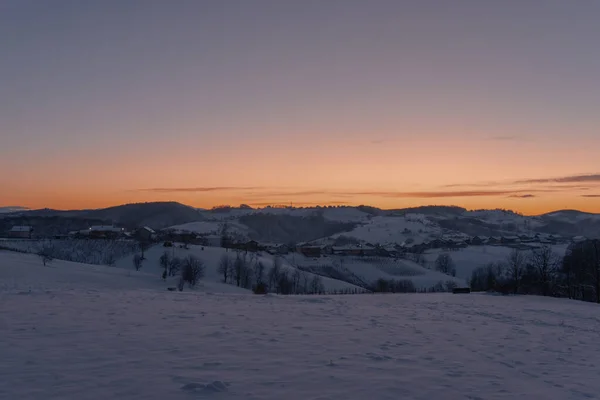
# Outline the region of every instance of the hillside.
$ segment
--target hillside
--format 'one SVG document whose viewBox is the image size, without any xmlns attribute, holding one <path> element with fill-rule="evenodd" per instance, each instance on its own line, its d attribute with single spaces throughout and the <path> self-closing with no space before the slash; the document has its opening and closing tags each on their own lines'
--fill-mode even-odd
<svg viewBox="0 0 600 400">
<path fill-rule="evenodd" d="M 593 399 L 600 390 L 596 374 L 600 310 L 595 304 L 529 296 L 510 296 L 431 294 L 325 296 L 261 296 L 231 292 L 231 286 L 207 283 L 195 291 L 167 292 L 154 275 L 120 269 L 59 262 L 45 268 L 31 256 L 0 252 L 0 355 L 0 398 L 25 400 L 78 398 L 215 399 L 387 399 L 435 399 L 442 395 L 445 400 L 482 399 Z"/>
<path fill-rule="evenodd" d="M 296 243 L 328 238 L 332 241 L 342 236 L 373 244 L 417 244 L 438 239 L 463 240 L 474 236 L 553 235 L 567 239 L 577 236 L 600 237 L 600 215 L 568 210 L 537 216 L 525 216 L 506 210 L 478 210 L 470 211 L 457 207 L 433 206 L 394 210 L 382 210 L 371 207 L 264 208 L 260 209 L 242 208 L 222 208 L 211 210 L 200 210 L 175 202 L 131 204 L 96 210 L 75 210 L 71 211 L 39 210 L 10 212 L 0 214 L 0 232 L 6 233 L 13 225 L 31 225 L 39 236 L 64 234 L 74 230 L 84 229 L 90 225 L 113 224 L 130 229 L 141 226 L 148 226 L 157 230 L 165 228 L 188 230 L 199 234 L 218 233 L 225 223 L 241 238 L 252 239 L 263 242 Z"/>
</svg>

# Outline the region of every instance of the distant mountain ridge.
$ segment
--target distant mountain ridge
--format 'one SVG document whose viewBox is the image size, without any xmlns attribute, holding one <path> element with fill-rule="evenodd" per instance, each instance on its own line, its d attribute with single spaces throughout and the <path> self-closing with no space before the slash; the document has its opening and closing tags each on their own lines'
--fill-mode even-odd
<svg viewBox="0 0 600 400">
<path fill-rule="evenodd" d="M 464 208 L 451 206 L 427 206 L 386 210 L 368 206 L 339 206 L 283 208 L 271 207 L 256 209 L 248 207 L 221 207 L 209 210 L 199 209 L 176 202 L 147 202 L 121 205 L 102 209 L 84 210 L 27 210 L 20 207 L 5 207 L 6 211 L 0 214 L 0 232 L 7 230 L 13 225 L 29 225 L 42 227 L 51 223 L 53 233 L 63 233 L 68 228 L 77 228 L 93 223 L 112 224 L 131 229 L 141 226 L 148 226 L 154 229 L 161 229 L 196 222 L 209 224 L 213 233 L 216 225 L 228 222 L 234 225 L 244 226 L 244 235 L 252 239 L 277 242 L 305 241 L 342 235 L 355 236 L 365 241 L 394 243 L 407 240 L 428 240 L 444 236 L 499 236 L 542 233 L 571 237 L 575 236 L 600 237 L 600 215 L 574 210 L 560 210 L 536 216 L 525 216 L 509 210 L 468 210 Z"/>
</svg>

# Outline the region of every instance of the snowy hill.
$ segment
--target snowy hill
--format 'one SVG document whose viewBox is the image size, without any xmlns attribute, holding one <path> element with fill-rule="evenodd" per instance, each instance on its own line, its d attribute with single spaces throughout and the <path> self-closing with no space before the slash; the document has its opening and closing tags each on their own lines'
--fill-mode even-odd
<svg viewBox="0 0 600 400">
<path fill-rule="evenodd" d="M 41 236 L 65 234 L 73 230 L 79 230 L 91 225 L 114 224 L 131 229 L 141 226 L 149 226 L 157 230 L 164 228 L 186 230 L 200 234 L 214 234 L 226 223 L 239 238 L 258 240 L 262 242 L 297 243 L 329 238 L 333 240 L 341 236 L 351 237 L 363 242 L 377 244 L 417 244 L 437 239 L 462 239 L 476 236 L 553 235 L 567 239 L 577 236 L 600 237 L 600 215 L 567 210 L 536 216 L 525 216 L 506 210 L 479 210 L 469 211 L 458 207 L 432 206 L 398 210 L 382 210 L 371 207 L 264 208 L 260 209 L 226 207 L 210 210 L 200 210 L 174 202 L 131 204 L 98 210 L 79 210 L 71 211 L 39 210 L 0 214 L 0 235 L 5 234 L 14 225 L 33 225 L 35 234 Z"/>
<path fill-rule="evenodd" d="M 0 398 L 29 400 L 78 398 L 161 399 L 337 399 L 341 400 L 384 399 L 480 399 L 593 399 L 600 391 L 596 372 L 600 310 L 595 304 L 529 296 L 508 296 L 433 294 L 318 296 L 263 296 L 226 292 L 229 285 L 218 285 L 194 291 L 168 292 L 154 276 L 121 269 L 57 262 L 45 268 L 33 256 L 0 252 L 0 355 Z"/>
</svg>

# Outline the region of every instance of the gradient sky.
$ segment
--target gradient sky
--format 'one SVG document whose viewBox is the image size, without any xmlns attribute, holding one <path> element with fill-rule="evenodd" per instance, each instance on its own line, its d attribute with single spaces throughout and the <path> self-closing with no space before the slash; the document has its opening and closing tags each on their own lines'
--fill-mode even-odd
<svg viewBox="0 0 600 400">
<path fill-rule="evenodd" d="M 565 208 L 600 211 L 600 1 L 547 0 L 358 0 L 213 0 L 102 0 L 0 0 L 0 206 L 95 208 L 128 202 L 174 200 L 203 208 L 221 204 L 369 204 L 386 208 L 431 204 L 451 204 L 474 208 L 508 208 L 530 214 Z"/>
</svg>

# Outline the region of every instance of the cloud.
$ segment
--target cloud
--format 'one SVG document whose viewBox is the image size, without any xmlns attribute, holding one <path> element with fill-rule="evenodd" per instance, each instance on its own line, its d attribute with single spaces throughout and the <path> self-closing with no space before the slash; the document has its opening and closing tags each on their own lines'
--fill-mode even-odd
<svg viewBox="0 0 600 400">
<path fill-rule="evenodd" d="M 251 194 L 249 196 L 254 196 L 262 198 L 277 197 L 292 197 L 299 196 L 297 197 L 304 196 L 314 196 L 330 194 L 328 191 L 324 190 L 291 190 L 289 191 L 263 191 Z"/>
<path fill-rule="evenodd" d="M 581 195 L 581 197 L 588 198 L 600 198 L 600 194 L 583 194 L 585 195 Z"/>
<path fill-rule="evenodd" d="M 520 180 L 513 182 L 516 184 L 527 184 L 562 183 L 600 183 L 600 173 L 595 174 L 573 175 L 572 176 L 549 178 L 530 179 L 524 180 Z"/>
<path fill-rule="evenodd" d="M 370 195 L 383 197 L 402 198 L 438 198 L 469 197 L 503 196 L 519 195 L 517 194 L 522 193 L 526 191 L 504 190 L 466 190 L 462 191 L 434 191 L 412 192 L 355 192 L 354 195 Z M 537 190 L 541 192 L 550 192 L 554 190 Z"/>
<path fill-rule="evenodd" d="M 295 207 L 321 206 L 347 205 L 349 203 L 343 202 L 332 201 L 312 202 L 305 202 L 301 201 L 299 202 L 294 202 L 293 205 Z M 254 207 L 264 207 L 271 206 L 275 207 L 278 206 L 282 207 L 291 205 L 288 203 L 284 204 L 276 202 L 270 202 L 267 201 L 263 202 L 252 202 L 247 204 Z"/>
<path fill-rule="evenodd" d="M 184 193 L 182 192 L 193 193 L 216 192 L 223 191 L 249 190 L 261 189 L 257 187 L 180 187 L 178 188 L 151 188 L 137 189 L 136 191 L 144 192 L 165 193 Z"/>
<path fill-rule="evenodd" d="M 507 197 L 514 198 L 519 198 L 523 199 L 534 198 L 538 196 L 531 194 L 524 194 L 522 195 L 514 194 Z"/>
</svg>

